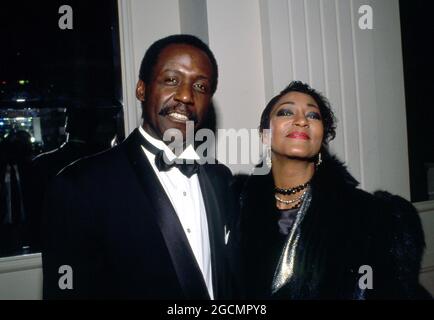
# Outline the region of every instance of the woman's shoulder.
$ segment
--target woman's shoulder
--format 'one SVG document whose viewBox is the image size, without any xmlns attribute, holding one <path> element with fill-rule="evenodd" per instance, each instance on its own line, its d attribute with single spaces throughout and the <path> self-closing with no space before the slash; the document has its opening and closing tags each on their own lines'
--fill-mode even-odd
<svg viewBox="0 0 434 320">
<path fill-rule="evenodd" d="M 376 266 L 382 280 L 381 290 L 377 291 L 379 295 L 394 296 L 401 298 L 421 298 L 429 296 L 423 288 L 419 285 L 417 280 L 425 247 L 424 233 L 419 213 L 412 203 L 402 197 L 383 190 L 370 192 L 360 189 L 343 164 L 334 158 L 330 158 L 323 171 L 318 185 L 327 195 L 326 199 L 337 199 L 338 206 L 334 209 L 341 208 L 342 213 L 336 216 L 346 218 L 348 222 L 357 229 L 350 229 L 362 237 L 368 239 L 368 249 L 369 255 Z M 327 182 L 331 181 L 332 177 L 336 177 L 331 186 Z"/>
<path fill-rule="evenodd" d="M 418 283 L 418 277 L 425 248 L 425 238 L 421 221 L 418 211 L 411 203 L 402 197 L 385 191 L 376 191 L 373 195 L 377 201 L 379 209 L 385 225 L 385 230 L 379 230 L 379 238 L 385 242 L 387 250 L 391 260 L 391 265 L 390 272 L 395 275 L 398 284 L 394 287 L 398 297 L 402 298 L 421 299 L 431 299 L 430 294 Z"/>
<path fill-rule="evenodd" d="M 410 246 L 409 250 L 417 252 L 421 254 L 425 246 L 424 235 L 421 220 L 417 210 L 412 203 L 400 196 L 392 194 L 383 190 L 372 193 L 384 218 L 388 220 L 389 229 L 392 234 L 395 243 L 401 243 Z"/>
<path fill-rule="evenodd" d="M 395 247 L 402 245 L 403 246 L 407 245 L 421 254 L 425 245 L 424 236 L 421 220 L 418 212 L 412 203 L 402 197 L 383 190 L 376 191 L 372 193 L 366 191 L 355 187 L 349 194 L 346 200 L 349 206 L 353 208 L 357 208 L 357 211 L 364 215 L 368 215 L 368 219 L 375 225 L 378 233 L 381 233 L 383 238 L 387 237 Z"/>
<path fill-rule="evenodd" d="M 344 207 L 352 210 L 348 211 L 363 216 L 366 220 L 371 222 L 377 233 L 381 234 L 381 237 L 387 237 L 396 250 L 405 250 L 397 247 L 401 246 L 408 246 L 417 253 L 421 253 L 425 245 L 423 231 L 421 221 L 418 213 L 415 207 L 408 201 L 402 197 L 383 190 L 376 191 L 372 193 L 360 189 L 357 182 L 348 171 L 344 163 L 340 161 L 337 157 L 330 155 L 326 155 L 325 166 L 319 172 L 317 185 L 320 189 L 329 193 L 339 193 L 338 198 L 344 203 Z"/>
<path fill-rule="evenodd" d="M 414 239 L 422 245 L 423 243 L 423 233 L 422 226 L 419 214 L 417 210 L 412 203 L 402 197 L 383 190 L 379 190 L 372 193 L 357 188 L 352 191 L 353 196 L 350 199 L 354 206 L 365 209 L 365 213 L 369 213 L 373 216 L 372 218 L 387 225 L 387 230 L 396 234 L 392 236 L 395 238 L 404 231 L 413 234 Z"/>
</svg>

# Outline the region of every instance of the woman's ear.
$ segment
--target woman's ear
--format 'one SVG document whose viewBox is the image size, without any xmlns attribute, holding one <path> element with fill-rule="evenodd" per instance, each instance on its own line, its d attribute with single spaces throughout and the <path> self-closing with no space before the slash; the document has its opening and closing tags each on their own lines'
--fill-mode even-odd
<svg viewBox="0 0 434 320">
<path fill-rule="evenodd" d="M 145 83 L 141 80 L 139 80 L 136 87 L 136 96 L 139 101 L 144 102 L 145 100 Z"/>
</svg>

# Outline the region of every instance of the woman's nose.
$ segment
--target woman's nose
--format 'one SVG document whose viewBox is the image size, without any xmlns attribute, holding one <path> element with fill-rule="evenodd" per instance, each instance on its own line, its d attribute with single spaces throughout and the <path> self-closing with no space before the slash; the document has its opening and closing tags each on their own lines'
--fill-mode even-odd
<svg viewBox="0 0 434 320">
<path fill-rule="evenodd" d="M 294 120 L 294 125 L 302 127 L 308 127 L 308 123 L 307 119 L 304 114 L 299 114 L 298 116 L 297 114 Z"/>
</svg>

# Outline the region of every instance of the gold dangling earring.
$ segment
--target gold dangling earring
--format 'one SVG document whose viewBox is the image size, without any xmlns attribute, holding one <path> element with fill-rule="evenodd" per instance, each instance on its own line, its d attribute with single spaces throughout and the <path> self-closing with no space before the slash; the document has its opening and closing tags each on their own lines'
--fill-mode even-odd
<svg viewBox="0 0 434 320">
<path fill-rule="evenodd" d="M 318 159 L 315 165 L 317 166 L 315 167 L 319 167 L 321 165 L 322 161 L 321 151 L 318 155 Z"/>
</svg>

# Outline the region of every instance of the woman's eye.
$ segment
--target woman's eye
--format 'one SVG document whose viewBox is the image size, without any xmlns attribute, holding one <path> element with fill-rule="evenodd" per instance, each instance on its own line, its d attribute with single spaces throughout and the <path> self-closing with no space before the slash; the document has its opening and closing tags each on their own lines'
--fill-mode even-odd
<svg viewBox="0 0 434 320">
<path fill-rule="evenodd" d="M 316 120 L 321 120 L 321 115 L 319 113 L 315 112 L 310 112 L 309 114 L 308 112 L 307 118 L 313 119 Z"/>
<path fill-rule="evenodd" d="M 289 116 L 293 115 L 293 112 L 287 109 L 282 109 L 278 111 L 276 115 L 277 116 Z"/>
</svg>

